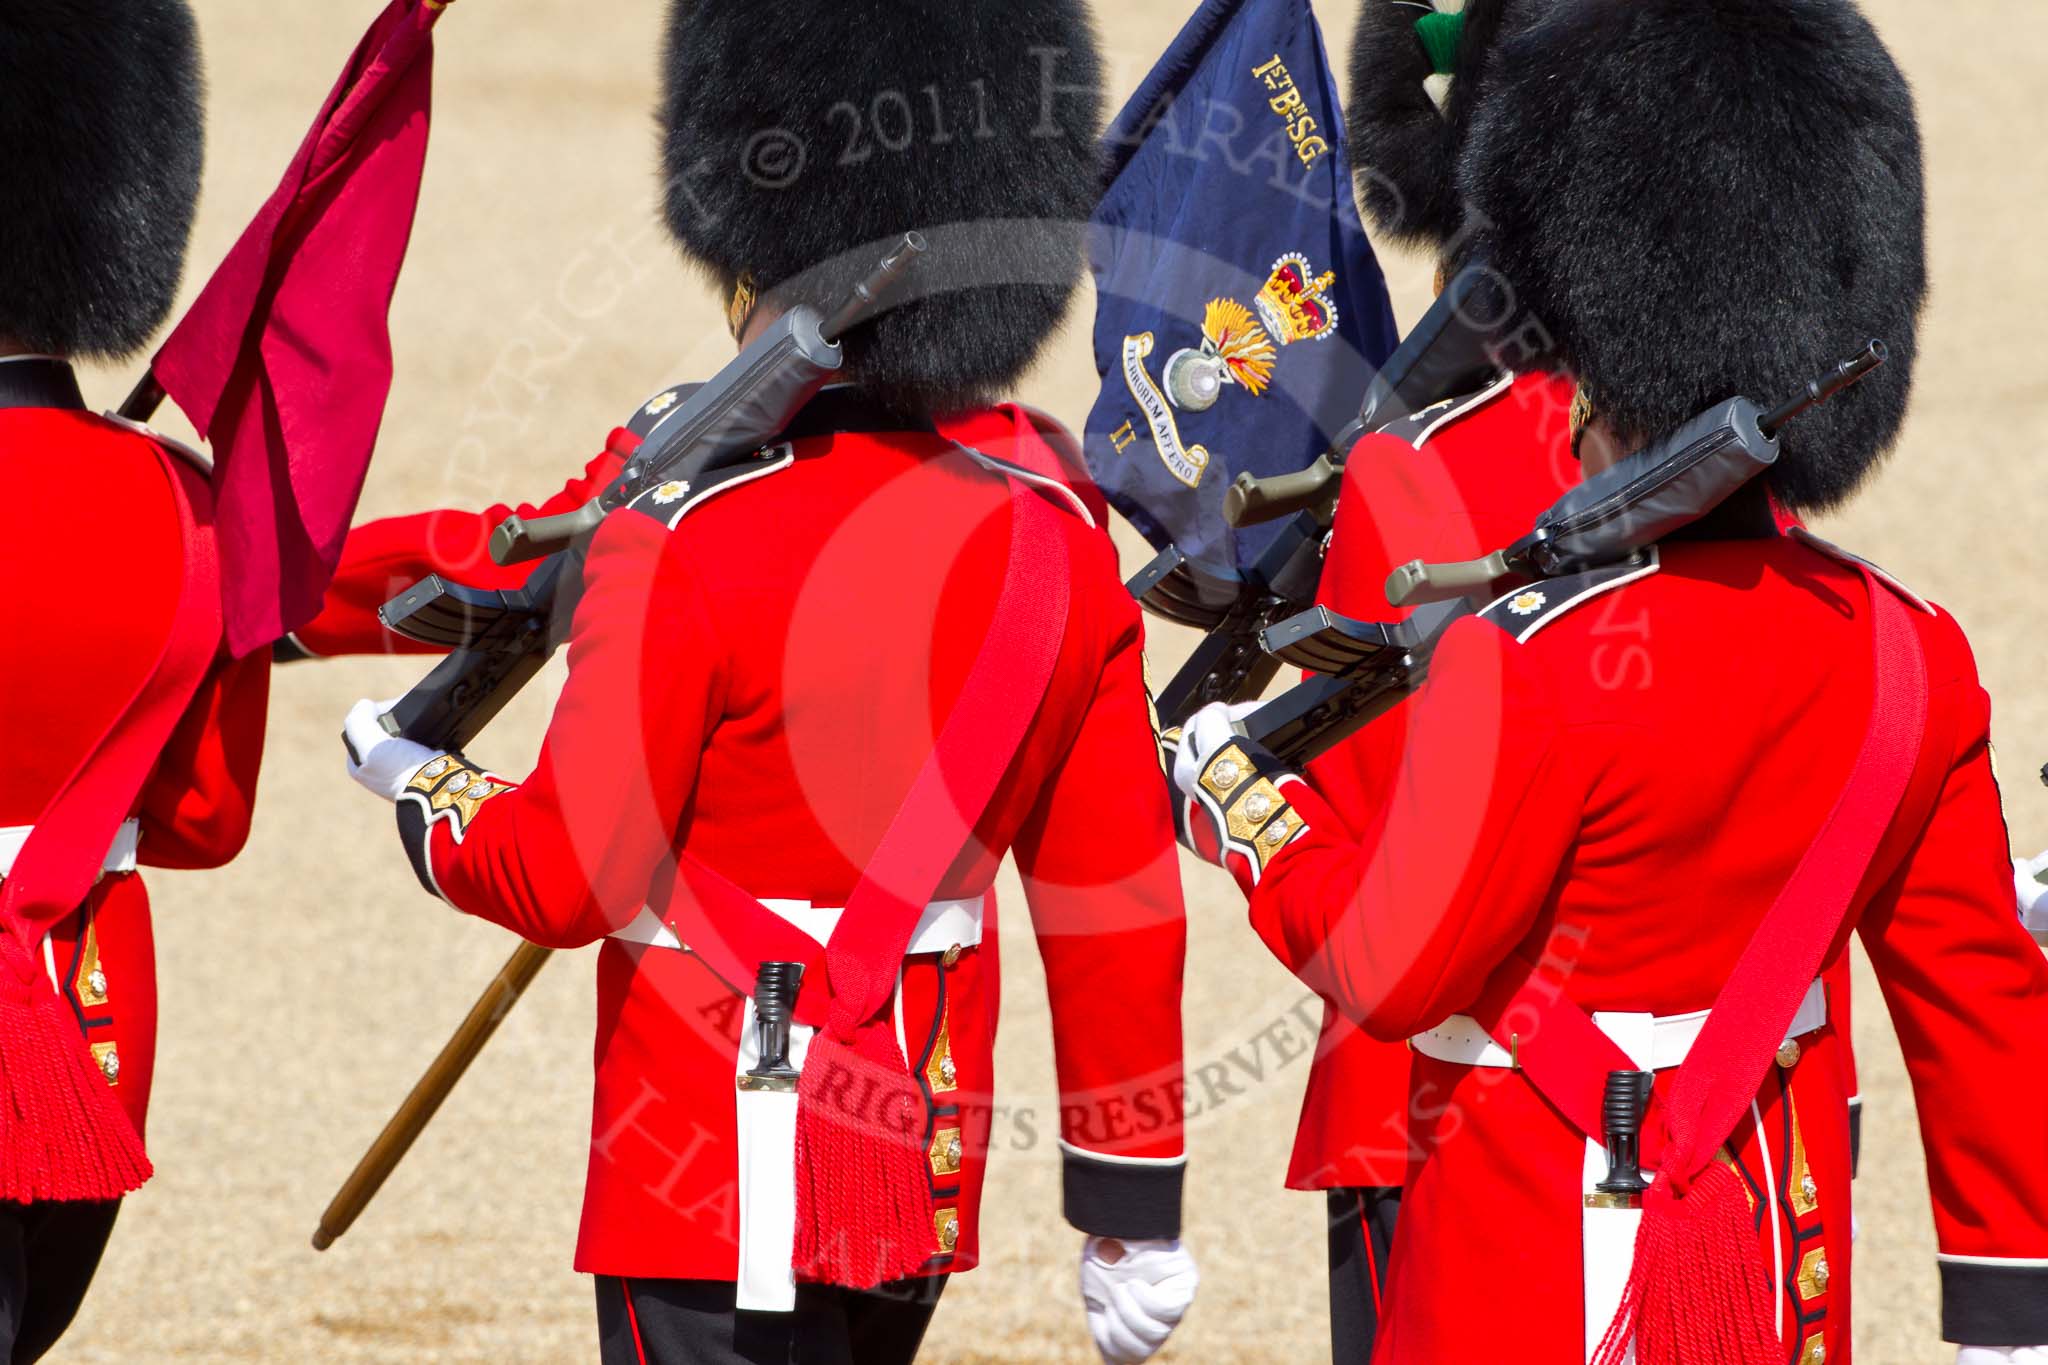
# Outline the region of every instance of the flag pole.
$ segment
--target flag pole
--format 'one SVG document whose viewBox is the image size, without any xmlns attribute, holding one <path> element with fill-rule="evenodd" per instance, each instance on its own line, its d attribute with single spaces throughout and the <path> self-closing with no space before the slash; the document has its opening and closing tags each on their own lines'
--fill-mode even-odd
<svg viewBox="0 0 2048 1365">
<path fill-rule="evenodd" d="M 312 1247 L 323 1252 L 344 1234 L 372 1200 L 550 956 L 553 950 L 523 941 L 493 979 L 333 1196 L 312 1237 Z"/>
<path fill-rule="evenodd" d="M 115 411 L 118 416 L 129 421 L 146 424 L 153 416 L 166 397 L 165 391 L 157 381 L 152 369 L 147 371 Z"/>
</svg>

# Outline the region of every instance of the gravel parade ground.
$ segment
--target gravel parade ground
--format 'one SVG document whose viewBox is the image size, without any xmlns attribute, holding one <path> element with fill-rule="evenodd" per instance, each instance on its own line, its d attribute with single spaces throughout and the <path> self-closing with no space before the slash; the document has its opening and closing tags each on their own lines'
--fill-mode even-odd
<svg viewBox="0 0 2048 1365">
<path fill-rule="evenodd" d="M 385 807 L 346 780 L 337 732 L 353 699 L 396 695 L 425 672 L 418 659 L 304 664 L 278 671 L 256 831 L 243 857 L 220 873 L 151 873 L 163 1003 L 150 1146 L 159 1174 L 129 1205 L 61 1361 L 574 1361 L 595 1357 L 591 1284 L 570 1270 L 588 1132 L 594 953 L 553 961 L 356 1230 L 323 1255 L 307 1245 L 321 1207 L 514 943 L 422 895 L 406 865 Z M 462 0 L 440 26 L 433 146 L 410 260 L 393 309 L 399 371 L 362 516 L 541 496 L 579 469 L 636 401 L 670 381 L 705 377 L 731 354 L 719 299 L 683 267 L 657 226 L 654 105 L 660 5 Z M 1900 451 L 1853 511 L 1818 527 L 1954 611 L 1971 635 L 1994 703 L 2013 844 L 2026 853 L 2048 845 L 2048 700 L 2037 616 L 2048 596 L 2048 546 L 2030 512 L 2048 508 L 2048 381 L 2042 369 L 2048 271 L 2037 214 L 2048 209 L 2048 16 L 2038 0 L 1974 0 L 1962 7 L 1865 0 L 1919 93 L 1929 176 L 1933 285 L 1914 409 Z M 1257 945 L 1229 877 L 1188 861 L 1189 1241 L 1201 1264 L 1203 1291 L 1163 1361 L 1312 1362 L 1326 1357 L 1323 1200 L 1280 1189 L 1317 1017 L 1310 996 Z M 984 1265 L 950 1286 L 926 1343 L 931 1362 L 1094 1361 L 1074 1281 L 1079 1236 L 1060 1221 L 1051 1050 L 1036 957 L 1013 874 L 1004 873 L 1002 1089 L 983 1223 Z M 187 298 L 271 188 L 375 4 L 199 0 L 210 88 L 207 173 Z M 1861 967 L 1855 1024 L 1866 1110 L 1855 1289 L 1858 1358 L 1867 1365 L 1932 1365 L 1954 1357 L 1939 1341 L 1932 1236 L 1911 1094 L 1875 987 Z M 1188 0 L 1121 0 L 1096 6 L 1117 102 L 1133 88 L 1187 14 Z M 1021 395 L 1078 427 L 1094 389 L 1085 295 Z M 554 687 L 531 687 L 477 747 L 479 759 L 516 774 L 533 757 Z M 1391 249 L 1382 257 L 1404 325 L 1427 304 L 1431 264 Z M 136 377 L 132 369 L 85 374 L 88 401 L 112 407 Z M 1354 4 L 1325 0 L 1322 20 L 1341 71 Z M 1178 661 L 1193 637 L 1161 627 L 1150 632 L 1154 677 Z M 1119 526 L 1128 569 L 1143 562 L 1143 542 Z"/>
</svg>

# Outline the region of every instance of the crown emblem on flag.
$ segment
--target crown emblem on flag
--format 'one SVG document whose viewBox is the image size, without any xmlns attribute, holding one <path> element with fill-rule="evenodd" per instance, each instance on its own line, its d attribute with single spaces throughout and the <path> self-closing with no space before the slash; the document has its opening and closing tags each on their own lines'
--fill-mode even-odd
<svg viewBox="0 0 2048 1365">
<path fill-rule="evenodd" d="M 1300 341 L 1324 339 L 1336 330 L 1339 313 L 1328 292 L 1336 279 L 1334 270 L 1315 276 L 1306 254 L 1294 252 L 1279 257 L 1253 303 L 1268 333 L 1282 346 Z"/>
</svg>

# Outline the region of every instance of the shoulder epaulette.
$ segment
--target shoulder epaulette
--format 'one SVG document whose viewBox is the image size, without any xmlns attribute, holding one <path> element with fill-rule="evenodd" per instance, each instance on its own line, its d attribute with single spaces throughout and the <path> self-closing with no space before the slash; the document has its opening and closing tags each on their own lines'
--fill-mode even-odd
<svg viewBox="0 0 2048 1365">
<path fill-rule="evenodd" d="M 795 460 L 794 447 L 788 441 L 760 448 L 751 458 L 720 467 L 701 476 L 695 481 L 672 480 L 647 489 L 627 503 L 622 510 L 637 512 L 655 519 L 673 531 L 689 512 L 721 493 L 788 468 Z"/>
<path fill-rule="evenodd" d="M 175 438 L 170 437 L 142 423 L 123 417 L 111 410 L 101 414 L 104 419 L 118 426 L 142 436 L 182 460 L 210 478 L 213 471 L 213 461 L 205 453 Z"/>
<path fill-rule="evenodd" d="M 1550 623 L 1584 602 L 1656 573 L 1660 566 L 1658 551 L 1653 545 L 1635 557 L 1573 574 L 1544 579 L 1504 595 L 1483 608 L 1478 615 L 1512 636 L 1518 643 L 1525 642 Z"/>
<path fill-rule="evenodd" d="M 1929 602 L 1908 588 L 1898 579 L 1876 564 L 1814 534 L 1803 526 L 1793 528 L 1791 533 L 1794 537 L 1827 557 L 1864 569 L 1915 608 L 1932 615 L 1936 610 Z"/>
<path fill-rule="evenodd" d="M 1479 390 L 1442 400 L 1410 415 L 1397 419 L 1378 429 L 1375 433 L 1393 436 L 1419 449 L 1443 428 L 1470 415 L 1494 402 L 1508 391 L 1516 377 L 1511 373 L 1505 373 Z"/>
<path fill-rule="evenodd" d="M 623 426 L 643 441 L 672 413 L 677 409 L 703 385 L 694 382 L 673 385 L 658 391 L 636 409 Z"/>
</svg>

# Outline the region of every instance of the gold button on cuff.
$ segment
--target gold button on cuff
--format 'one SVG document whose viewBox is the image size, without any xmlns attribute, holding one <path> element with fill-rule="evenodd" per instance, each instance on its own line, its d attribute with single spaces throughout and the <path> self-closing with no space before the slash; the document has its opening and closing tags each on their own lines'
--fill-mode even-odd
<svg viewBox="0 0 2048 1365">
<path fill-rule="evenodd" d="M 1269 818 L 1285 804 L 1271 781 L 1261 778 L 1250 787 L 1247 795 L 1226 810 L 1226 825 L 1230 839 L 1240 844 L 1252 844 Z"/>
<path fill-rule="evenodd" d="M 957 1210 L 950 1208 L 936 1210 L 934 1217 L 934 1228 L 941 1254 L 950 1255 L 956 1250 L 959 1232 L 959 1222 Z"/>
<path fill-rule="evenodd" d="M 1788 1090 L 1786 1094 L 1791 1134 L 1791 1151 L 1788 1178 L 1790 1202 L 1795 1218 L 1805 1218 L 1818 1210 L 1819 1187 L 1809 1162 L 1796 1097 Z"/>
<path fill-rule="evenodd" d="M 1223 800 L 1239 787 L 1244 777 L 1252 768 L 1248 755 L 1236 743 L 1226 747 L 1206 766 L 1199 779 L 1200 785 L 1219 801 Z"/>
<path fill-rule="evenodd" d="M 107 1004 L 108 981 L 100 962 L 96 925 L 89 917 L 86 926 L 84 950 L 78 973 L 73 981 L 82 1006 L 95 1007 Z"/>
<path fill-rule="evenodd" d="M 1802 1055 L 1802 1047 L 1796 1039 L 1787 1039 L 1778 1049 L 1775 1055 L 1776 1064 L 1782 1069 L 1790 1069 L 1798 1063 Z"/>
<path fill-rule="evenodd" d="M 960 1171 L 964 1154 L 962 1130 L 958 1128 L 940 1128 L 935 1132 L 928 1154 L 928 1158 L 933 1174 L 940 1177 L 953 1176 Z"/>
<path fill-rule="evenodd" d="M 924 1069 L 928 1086 L 934 1092 L 948 1091 L 956 1087 L 957 1075 L 956 1065 L 950 1047 L 950 1017 L 942 1017 L 938 1037 L 935 1042 L 932 1054 Z"/>
<path fill-rule="evenodd" d="M 1801 1261 L 1796 1278 L 1801 1299 L 1808 1302 L 1818 1298 L 1826 1292 L 1830 1277 L 1830 1270 L 1824 1247 L 1816 1246 L 1808 1251 Z"/>
</svg>

